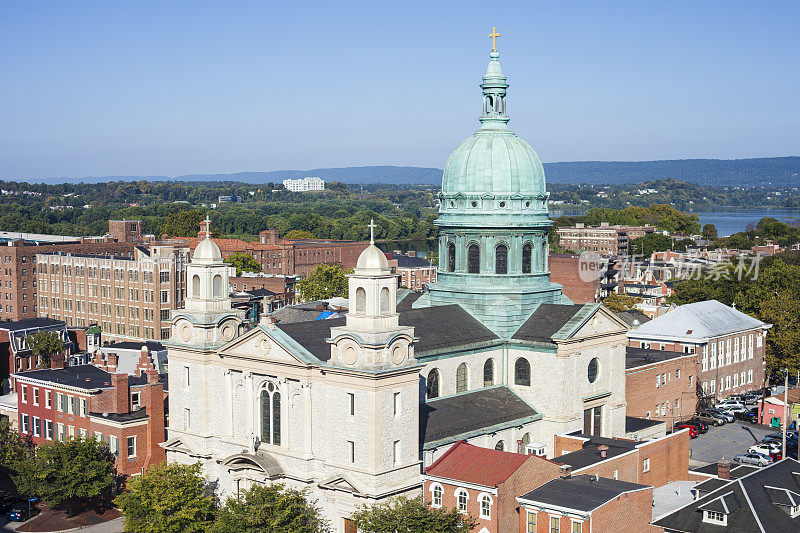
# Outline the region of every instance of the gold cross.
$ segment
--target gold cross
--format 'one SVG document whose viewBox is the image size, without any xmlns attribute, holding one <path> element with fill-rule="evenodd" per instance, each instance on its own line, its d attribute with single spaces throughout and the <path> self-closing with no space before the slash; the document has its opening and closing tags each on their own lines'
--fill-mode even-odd
<svg viewBox="0 0 800 533">
<path fill-rule="evenodd" d="M 493 39 L 492 40 L 493 44 L 492 45 L 492 51 L 497 50 L 496 41 L 497 37 L 501 37 L 501 34 L 497 32 L 496 27 L 492 27 L 492 33 L 488 36 Z"/>
</svg>

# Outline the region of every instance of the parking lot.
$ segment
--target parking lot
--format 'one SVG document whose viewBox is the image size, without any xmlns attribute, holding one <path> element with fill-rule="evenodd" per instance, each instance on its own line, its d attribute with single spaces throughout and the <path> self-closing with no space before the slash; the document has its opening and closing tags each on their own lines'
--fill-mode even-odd
<svg viewBox="0 0 800 533">
<path fill-rule="evenodd" d="M 717 427 L 710 426 L 708 432 L 690 441 L 690 459 L 704 463 L 716 462 L 723 457 L 731 461 L 735 456 L 746 452 L 748 447 L 762 440 L 765 435 L 779 432 L 774 428 L 770 428 L 744 422 L 737 421 Z"/>
</svg>

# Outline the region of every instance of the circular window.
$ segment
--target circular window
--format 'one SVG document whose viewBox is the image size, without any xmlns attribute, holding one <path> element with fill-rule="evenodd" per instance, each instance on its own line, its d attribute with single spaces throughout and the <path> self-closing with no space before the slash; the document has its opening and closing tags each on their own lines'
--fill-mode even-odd
<svg viewBox="0 0 800 533">
<path fill-rule="evenodd" d="M 590 383 L 594 383 L 597 379 L 599 368 L 599 362 L 597 358 L 593 358 L 589 363 L 587 371 L 587 376 Z"/>
<path fill-rule="evenodd" d="M 472 201 L 471 204 L 472 207 L 477 207 L 477 205 L 478 205 L 476 201 Z"/>
<path fill-rule="evenodd" d="M 529 201 L 525 203 L 525 207 L 530 207 L 530 203 Z"/>
</svg>

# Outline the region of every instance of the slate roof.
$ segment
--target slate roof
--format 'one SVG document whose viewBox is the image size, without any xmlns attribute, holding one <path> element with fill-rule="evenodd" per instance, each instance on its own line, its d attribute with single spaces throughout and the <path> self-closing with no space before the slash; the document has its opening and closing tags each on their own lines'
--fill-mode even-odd
<svg viewBox="0 0 800 533">
<path fill-rule="evenodd" d="M 541 417 L 534 409 L 508 388 L 503 385 L 431 400 L 420 405 L 420 437 L 423 443 L 423 449 L 430 449 L 473 436 L 486 433 L 489 428 L 499 429 L 535 420 Z"/>
<path fill-rule="evenodd" d="M 791 458 L 787 458 L 764 468 L 756 469 L 750 473 L 730 482 L 675 511 L 659 518 L 652 523 L 670 532 L 712 533 L 720 531 L 769 533 L 778 532 L 800 531 L 800 516 L 793 518 L 784 510 L 786 504 L 794 501 L 800 506 L 800 462 Z M 702 522 L 705 509 L 727 513 L 727 527 Z"/>
<path fill-rule="evenodd" d="M 128 341 L 123 341 L 109 344 L 101 347 L 102 351 L 118 349 L 141 351 L 142 346 L 146 346 L 149 351 L 164 351 L 168 349 L 161 343 L 153 341 L 144 341 L 140 342 Z"/>
<path fill-rule="evenodd" d="M 680 352 L 665 350 L 658 350 L 628 347 L 626 349 L 626 355 L 625 364 L 626 370 L 677 358 L 690 356 L 697 357 L 697 354 L 691 354 Z"/>
<path fill-rule="evenodd" d="M 92 365 L 80 365 L 76 366 L 72 366 L 61 369 L 48 369 L 28 371 L 14 374 L 17 378 L 29 378 L 69 386 L 90 390 L 111 387 L 111 374 L 99 368 Z"/>
<path fill-rule="evenodd" d="M 547 505 L 552 505 L 581 512 L 588 512 L 594 510 L 624 493 L 652 488 L 649 486 L 590 475 L 580 475 L 567 478 L 557 478 L 518 498 L 519 501 L 540 503 Z"/>
<path fill-rule="evenodd" d="M 398 268 L 429 268 L 434 265 L 427 260 L 420 257 L 411 257 L 404 254 L 386 254 L 390 256 L 389 259 L 397 260 L 397 264 Z"/>
<path fill-rule="evenodd" d="M 698 341 L 757 328 L 766 327 L 765 323 L 720 302 L 715 300 L 709 300 L 680 306 L 642 325 L 630 332 L 629 336 L 636 338 L 644 337 L 665 338 L 680 340 Z"/>
<path fill-rule="evenodd" d="M 582 449 L 559 456 L 552 459 L 552 461 L 572 466 L 573 471 L 581 469 L 607 459 L 627 453 L 634 450 L 639 443 L 635 441 L 620 439 L 589 436 Z M 598 445 L 604 444 L 608 446 L 605 459 L 601 457 Z"/>
<path fill-rule="evenodd" d="M 443 306 L 436 306 L 411 310 L 400 313 L 399 322 L 401 326 L 414 326 L 415 336 L 419 339 L 415 344 L 415 356 L 420 357 L 443 350 L 448 350 L 461 346 L 487 345 L 500 342 L 500 338 L 489 330 L 457 304 Z M 336 318 L 332 319 L 290 323 L 277 323 L 277 327 L 321 361 L 328 361 L 330 357 L 330 345 L 324 340 L 330 337 L 331 327 L 346 325 L 346 318 Z"/>
<path fill-rule="evenodd" d="M 411 310 L 413 303 L 423 294 L 420 292 L 415 292 L 405 289 L 402 298 L 401 297 L 400 289 L 398 289 L 398 300 L 396 306 L 396 310 L 400 313 Z"/>
<path fill-rule="evenodd" d="M 643 324 L 650 321 L 651 319 L 641 311 L 637 309 L 633 309 L 631 310 L 627 310 L 615 313 L 617 317 L 622 320 L 633 328 L 634 322 L 638 320 L 639 325 Z"/>
<path fill-rule="evenodd" d="M 759 467 L 752 465 L 731 463 L 730 468 L 730 475 L 731 479 L 737 479 L 761 469 Z M 711 475 L 716 477 L 718 473 L 718 463 L 710 463 L 710 464 L 690 470 L 694 472 Z"/>
<path fill-rule="evenodd" d="M 0 330 L 16 331 L 36 328 L 61 327 L 65 327 L 65 321 L 53 319 L 51 318 L 43 317 L 41 318 L 29 318 L 16 321 L 0 322 Z"/>
<path fill-rule="evenodd" d="M 630 416 L 626 416 L 625 433 L 629 433 L 638 432 L 663 423 L 665 422 L 656 420 L 634 417 Z"/>
<path fill-rule="evenodd" d="M 540 342 L 553 343 L 552 337 L 574 317 L 584 306 L 584 304 L 577 304 L 569 305 L 544 303 L 539 305 L 529 318 L 520 327 L 512 337 L 512 339 L 536 342 Z"/>
<path fill-rule="evenodd" d="M 505 481 L 524 463 L 530 458 L 545 460 L 534 455 L 526 455 L 475 446 L 463 441 L 459 441 L 432 464 L 425 469 L 425 474 L 433 476 L 482 485 L 489 487 L 494 487 Z"/>
</svg>

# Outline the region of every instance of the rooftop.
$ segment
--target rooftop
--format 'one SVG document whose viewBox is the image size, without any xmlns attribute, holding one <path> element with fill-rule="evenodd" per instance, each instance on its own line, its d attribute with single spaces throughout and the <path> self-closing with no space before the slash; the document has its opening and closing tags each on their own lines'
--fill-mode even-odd
<svg viewBox="0 0 800 533">
<path fill-rule="evenodd" d="M 583 445 L 582 449 L 559 456 L 552 459 L 553 461 L 572 466 L 573 471 L 581 469 L 607 459 L 627 453 L 635 449 L 639 442 L 631 440 L 590 436 L 585 436 L 577 432 L 574 436 L 587 438 L 588 439 Z M 606 458 L 601 457 L 598 446 L 603 445 L 609 446 L 606 452 Z"/>
<path fill-rule="evenodd" d="M 634 417 L 630 416 L 626 416 L 625 433 L 633 433 L 641 431 L 660 424 L 664 424 L 665 422 L 656 420 Z"/>
<path fill-rule="evenodd" d="M 47 369 L 30 371 L 13 374 L 18 378 L 25 378 L 88 390 L 92 390 L 111 387 L 111 378 L 112 374 L 92 365 L 80 365 L 76 366 L 72 366 L 61 369 Z"/>
<path fill-rule="evenodd" d="M 42 317 L 44 318 L 29 318 L 16 321 L 0 322 L 0 330 L 15 331 L 54 327 L 66 327 L 65 321 Z"/>
<path fill-rule="evenodd" d="M 433 476 L 493 487 L 505 481 L 524 463 L 530 458 L 545 461 L 547 460 L 533 455 L 526 455 L 492 449 L 471 445 L 464 441 L 459 441 L 425 470 L 426 474 Z"/>
<path fill-rule="evenodd" d="M 143 346 L 147 347 L 148 351 L 165 351 L 167 348 L 161 343 L 153 341 L 141 341 L 137 342 L 133 341 L 123 341 L 111 343 L 101 347 L 103 351 L 116 349 L 133 350 L 140 351 Z"/>
<path fill-rule="evenodd" d="M 626 359 L 625 361 L 626 369 L 631 369 L 682 357 L 697 357 L 697 354 L 693 354 L 666 350 L 660 350 L 626 347 Z"/>
<path fill-rule="evenodd" d="M 522 496 L 517 500 L 556 506 L 582 512 L 589 512 L 625 493 L 651 488 L 649 486 L 590 475 L 578 475 L 567 478 L 557 478 Z"/>
<path fill-rule="evenodd" d="M 527 320 L 520 327 L 512 337 L 512 339 L 539 342 L 553 343 L 553 335 L 555 335 L 584 308 L 584 304 L 577 304 L 569 305 L 545 303 L 539 305 Z"/>
</svg>

